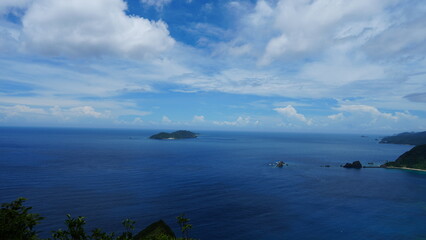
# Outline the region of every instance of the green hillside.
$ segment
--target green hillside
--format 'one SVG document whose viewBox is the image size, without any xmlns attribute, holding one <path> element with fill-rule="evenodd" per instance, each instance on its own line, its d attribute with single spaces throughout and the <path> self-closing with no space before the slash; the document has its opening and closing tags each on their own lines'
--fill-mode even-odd
<svg viewBox="0 0 426 240">
<path fill-rule="evenodd" d="M 414 145 L 419 145 L 426 144 L 426 131 L 424 132 L 408 132 L 402 133 L 392 136 L 385 137 L 379 142 L 382 143 L 403 144 Z"/>
<path fill-rule="evenodd" d="M 401 155 L 396 161 L 384 164 L 384 167 L 405 167 L 409 168 L 422 169 L 426 170 L 426 144 L 422 145 L 416 146 L 415 147 Z"/>
</svg>

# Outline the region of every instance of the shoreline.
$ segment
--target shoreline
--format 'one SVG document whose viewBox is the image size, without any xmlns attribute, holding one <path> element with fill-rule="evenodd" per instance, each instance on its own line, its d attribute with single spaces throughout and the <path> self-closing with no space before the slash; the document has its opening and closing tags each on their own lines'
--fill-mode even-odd
<svg viewBox="0 0 426 240">
<path fill-rule="evenodd" d="M 394 169 L 409 170 L 418 171 L 422 172 L 426 172 L 426 170 L 422 169 L 411 168 L 405 167 L 386 167 L 384 168 L 390 169 Z"/>
</svg>

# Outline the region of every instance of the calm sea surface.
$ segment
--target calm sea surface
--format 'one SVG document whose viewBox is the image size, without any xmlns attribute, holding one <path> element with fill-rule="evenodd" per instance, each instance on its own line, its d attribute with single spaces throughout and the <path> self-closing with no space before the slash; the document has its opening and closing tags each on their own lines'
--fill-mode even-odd
<svg viewBox="0 0 426 240">
<path fill-rule="evenodd" d="M 163 219 L 178 233 L 175 217 L 183 212 L 189 217 L 193 225 L 192 236 L 203 240 L 218 239 L 256 239 L 260 240 L 301 239 L 387 239 L 426 239 L 426 174 L 410 171 L 382 169 L 344 169 L 338 165 L 358 160 L 365 164 L 371 162 L 378 164 L 393 160 L 412 147 L 401 145 L 378 144 L 374 136 L 278 133 L 202 132 L 197 139 L 166 141 L 151 140 L 147 138 L 158 131 L 19 128 L 0 128 L 0 202 L 9 202 L 21 196 L 28 198 L 27 205 L 33 206 L 33 211 L 45 217 L 38 229 L 44 237 L 50 236 L 50 231 L 62 227 L 67 214 L 87 217 L 88 229 L 99 227 L 105 230 L 120 232 L 122 219 L 130 218 L 136 221 L 137 231 L 159 219 Z M 290 165 L 281 169 L 269 165 L 280 160 Z M 331 164 L 330 168 L 319 167 Z"/>
</svg>

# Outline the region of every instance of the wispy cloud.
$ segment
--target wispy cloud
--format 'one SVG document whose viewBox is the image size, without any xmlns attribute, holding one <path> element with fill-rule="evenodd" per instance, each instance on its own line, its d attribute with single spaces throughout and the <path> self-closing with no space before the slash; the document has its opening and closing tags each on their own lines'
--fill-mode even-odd
<svg viewBox="0 0 426 240">
<path fill-rule="evenodd" d="M 259 124 L 258 120 L 253 122 L 250 117 L 246 116 L 240 116 L 234 121 L 213 121 L 213 124 L 221 126 L 244 126 L 251 125 L 251 124 L 255 125 Z"/>
<path fill-rule="evenodd" d="M 145 5 L 154 7 L 158 10 L 161 11 L 165 5 L 171 4 L 172 0 L 140 0 L 142 4 L 146 4 Z"/>
</svg>

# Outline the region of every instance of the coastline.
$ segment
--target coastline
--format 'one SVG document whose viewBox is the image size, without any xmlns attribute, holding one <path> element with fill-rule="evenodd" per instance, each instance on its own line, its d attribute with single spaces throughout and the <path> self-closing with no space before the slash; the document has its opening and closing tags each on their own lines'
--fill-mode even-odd
<svg viewBox="0 0 426 240">
<path fill-rule="evenodd" d="M 391 169 L 396 169 L 407 170 L 418 171 L 422 172 L 426 172 L 426 170 L 422 169 L 411 168 L 405 167 L 386 167 L 384 168 Z"/>
</svg>

